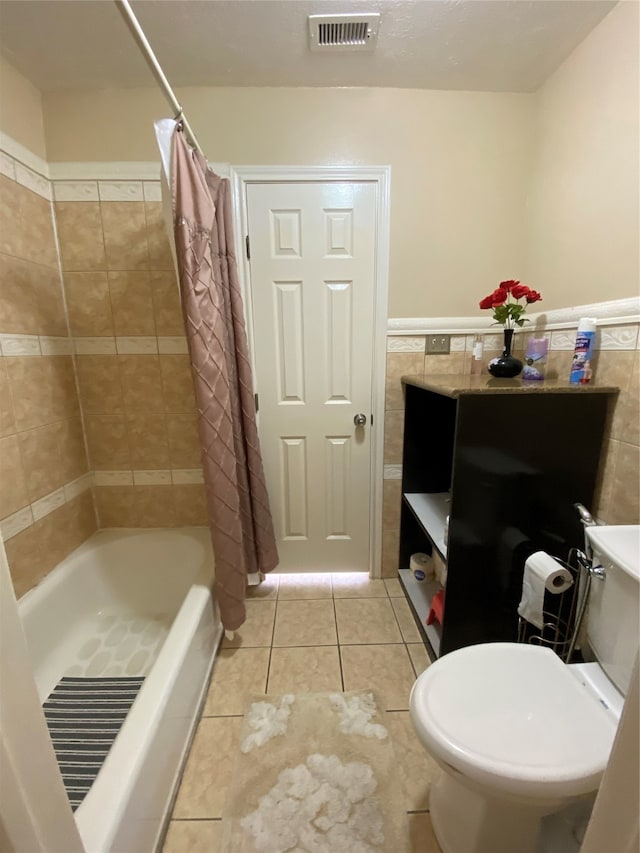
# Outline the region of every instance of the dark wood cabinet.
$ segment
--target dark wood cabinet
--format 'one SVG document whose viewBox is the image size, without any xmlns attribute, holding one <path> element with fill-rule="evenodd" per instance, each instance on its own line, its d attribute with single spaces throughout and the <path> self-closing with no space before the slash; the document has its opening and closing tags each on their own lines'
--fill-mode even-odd
<svg viewBox="0 0 640 853">
<path fill-rule="evenodd" d="M 572 547 L 583 547 L 583 531 L 574 505 L 577 501 L 592 509 L 609 408 L 617 388 L 573 385 L 550 381 L 529 387 L 518 381 L 465 376 L 443 376 L 422 379 L 404 376 L 405 410 L 399 562 L 399 576 L 433 658 L 475 643 L 516 640 L 518 612 L 525 558 L 541 549 L 565 561 Z M 433 595 L 443 587 L 437 580 L 417 582 L 409 570 L 410 556 L 416 552 L 432 553 L 447 564 L 443 623 L 426 626 L 425 621 Z M 448 534 L 445 540 L 445 522 L 449 515 Z"/>
</svg>

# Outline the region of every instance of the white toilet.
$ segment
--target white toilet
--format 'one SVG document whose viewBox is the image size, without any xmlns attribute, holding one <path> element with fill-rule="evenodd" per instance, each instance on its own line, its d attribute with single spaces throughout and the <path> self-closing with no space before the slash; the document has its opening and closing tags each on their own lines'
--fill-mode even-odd
<svg viewBox="0 0 640 853">
<path fill-rule="evenodd" d="M 417 735 L 444 772 L 431 790 L 430 807 L 432 824 L 443 853 L 536 853 L 541 818 L 568 806 L 574 799 L 595 793 L 608 760 L 638 648 L 640 526 L 587 527 L 587 534 L 594 552 L 593 565 L 605 569 L 592 579 L 587 618 L 587 637 L 597 663 L 565 665 L 549 648 L 513 643 L 480 644 L 452 652 L 431 665 L 415 682 L 410 698 L 411 716 Z"/>
</svg>

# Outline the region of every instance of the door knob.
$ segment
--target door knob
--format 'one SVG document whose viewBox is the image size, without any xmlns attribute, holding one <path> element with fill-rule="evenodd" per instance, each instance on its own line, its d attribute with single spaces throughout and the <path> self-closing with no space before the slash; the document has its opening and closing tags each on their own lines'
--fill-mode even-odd
<svg viewBox="0 0 640 853">
<path fill-rule="evenodd" d="M 359 413 L 354 416 L 354 424 L 358 427 L 362 427 L 366 425 L 367 419 L 366 415 L 362 413 Z"/>
</svg>

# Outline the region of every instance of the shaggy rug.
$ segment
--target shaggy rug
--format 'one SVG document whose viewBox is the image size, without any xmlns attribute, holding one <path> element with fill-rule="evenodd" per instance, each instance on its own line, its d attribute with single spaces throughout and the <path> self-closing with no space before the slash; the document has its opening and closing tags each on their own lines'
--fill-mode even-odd
<svg viewBox="0 0 640 853">
<path fill-rule="evenodd" d="M 268 696 L 253 701 L 245 715 L 223 821 L 223 853 L 382 853 L 406 853 L 409 848 L 407 824 L 401 793 L 401 784 L 384 718 L 371 691 Z"/>
</svg>

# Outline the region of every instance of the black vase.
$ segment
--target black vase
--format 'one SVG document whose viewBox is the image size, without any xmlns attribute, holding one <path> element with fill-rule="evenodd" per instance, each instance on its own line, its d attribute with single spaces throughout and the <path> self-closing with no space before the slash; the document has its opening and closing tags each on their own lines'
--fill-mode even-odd
<svg viewBox="0 0 640 853">
<path fill-rule="evenodd" d="M 511 355 L 512 340 L 515 329 L 504 328 L 504 350 L 502 356 L 493 359 L 489 362 L 488 367 L 489 372 L 495 377 L 504 378 L 512 378 L 520 374 L 523 368 L 523 362 Z"/>
</svg>

